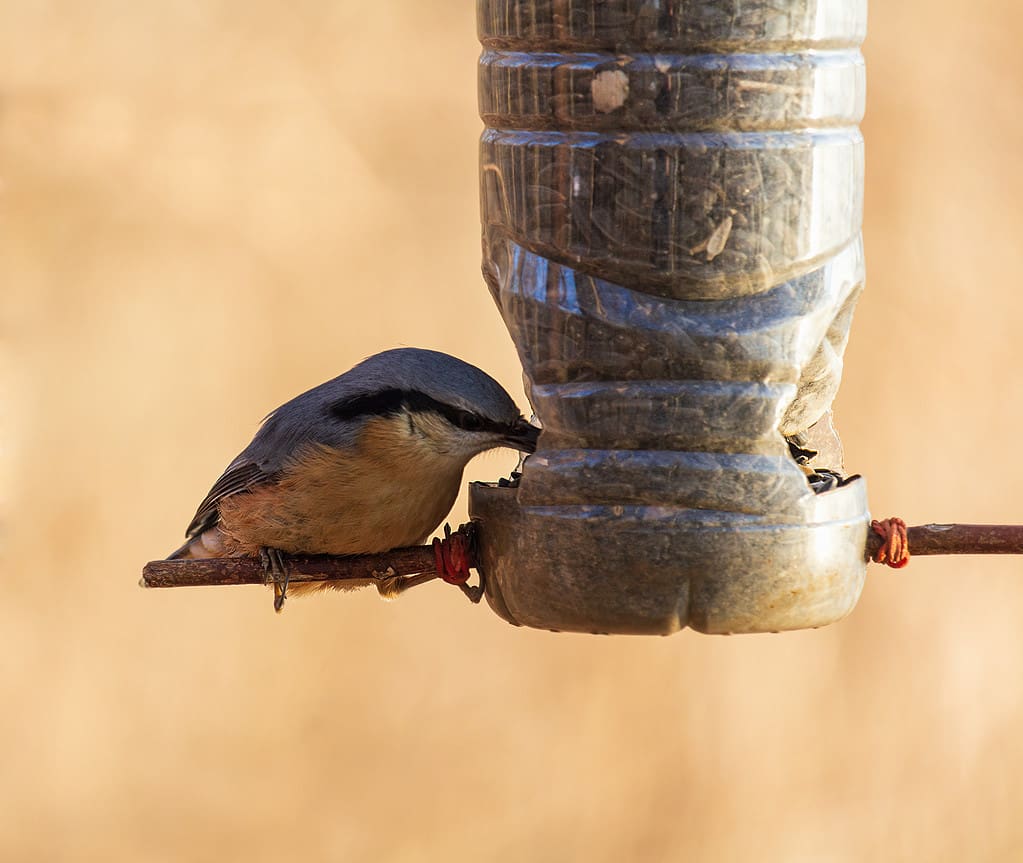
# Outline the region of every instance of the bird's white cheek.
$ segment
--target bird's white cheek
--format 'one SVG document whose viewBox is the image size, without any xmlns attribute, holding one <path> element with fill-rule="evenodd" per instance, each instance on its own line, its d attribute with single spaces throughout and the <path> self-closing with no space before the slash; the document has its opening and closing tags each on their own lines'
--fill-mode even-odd
<svg viewBox="0 0 1023 863">
<path fill-rule="evenodd" d="M 465 450 L 463 442 L 456 439 L 424 435 L 411 437 L 407 442 L 405 456 L 410 461 L 425 470 L 448 471 L 456 466 L 463 465 L 474 454 Z"/>
</svg>

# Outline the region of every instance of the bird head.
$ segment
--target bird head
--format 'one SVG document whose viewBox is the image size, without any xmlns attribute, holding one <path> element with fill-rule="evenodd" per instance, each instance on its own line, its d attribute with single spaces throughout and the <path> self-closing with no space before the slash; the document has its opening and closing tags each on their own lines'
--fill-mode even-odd
<svg viewBox="0 0 1023 863">
<path fill-rule="evenodd" d="M 395 446 L 402 442 L 424 448 L 439 456 L 464 463 L 477 454 L 497 447 L 506 447 L 529 453 L 535 450 L 540 429 L 532 425 L 523 417 L 512 399 L 500 384 L 480 369 L 447 354 L 419 349 L 406 348 L 384 352 L 369 358 L 338 379 L 347 392 L 329 401 L 329 412 L 334 422 L 374 427 L 379 433 L 394 436 Z"/>
</svg>

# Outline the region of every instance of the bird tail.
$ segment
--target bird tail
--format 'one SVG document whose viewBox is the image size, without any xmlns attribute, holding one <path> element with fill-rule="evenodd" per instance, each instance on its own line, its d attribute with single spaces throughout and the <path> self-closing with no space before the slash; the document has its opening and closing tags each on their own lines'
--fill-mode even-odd
<svg viewBox="0 0 1023 863">
<path fill-rule="evenodd" d="M 190 537 L 185 543 L 166 557 L 166 560 L 187 559 L 193 559 L 192 546 L 195 541 L 196 537 Z"/>
<path fill-rule="evenodd" d="M 203 531 L 191 534 L 183 545 L 171 553 L 166 559 L 170 560 L 181 559 L 201 559 L 230 556 L 230 551 L 224 547 L 224 536 L 219 527 L 215 526 Z"/>
</svg>

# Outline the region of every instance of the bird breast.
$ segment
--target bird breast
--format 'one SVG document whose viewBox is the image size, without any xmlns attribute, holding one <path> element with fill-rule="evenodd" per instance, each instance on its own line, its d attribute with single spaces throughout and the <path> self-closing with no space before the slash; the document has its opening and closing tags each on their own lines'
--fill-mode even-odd
<svg viewBox="0 0 1023 863">
<path fill-rule="evenodd" d="M 421 543 L 448 513 L 459 491 L 464 463 L 410 437 L 406 421 L 396 417 L 368 421 L 354 448 L 338 449 L 319 444 L 306 446 L 288 462 L 278 482 L 227 498 L 220 505 L 221 529 L 232 554 L 254 554 L 261 547 L 273 547 L 289 553 L 357 554 L 382 552 L 397 547 Z"/>
</svg>

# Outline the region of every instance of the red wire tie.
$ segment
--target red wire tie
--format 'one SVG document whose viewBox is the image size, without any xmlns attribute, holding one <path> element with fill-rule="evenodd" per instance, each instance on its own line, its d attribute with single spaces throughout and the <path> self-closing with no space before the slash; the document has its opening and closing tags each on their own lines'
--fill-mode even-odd
<svg viewBox="0 0 1023 863">
<path fill-rule="evenodd" d="M 457 585 L 464 584 L 469 580 L 472 563 L 472 556 L 470 538 L 461 532 L 452 533 L 449 525 L 445 525 L 445 538 L 435 537 L 432 543 L 435 559 L 436 571 L 445 582 Z"/>
<path fill-rule="evenodd" d="M 877 563 L 885 564 L 893 568 L 902 568 L 908 564 L 911 556 L 909 549 L 906 523 L 901 518 L 890 518 L 882 520 L 873 520 L 870 527 L 882 540 L 882 544 L 872 556 L 872 560 Z"/>
</svg>

